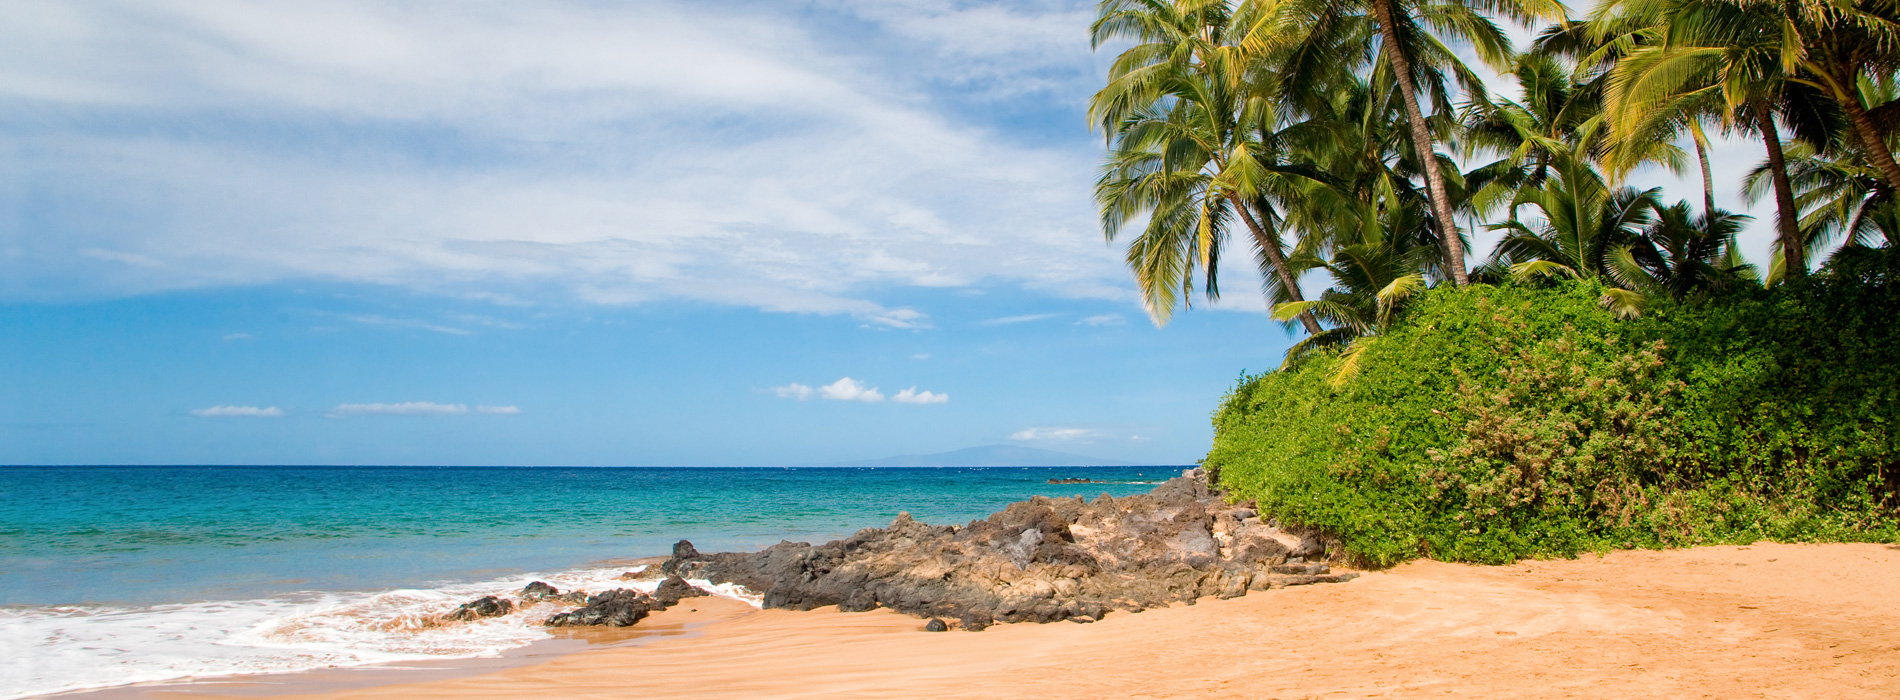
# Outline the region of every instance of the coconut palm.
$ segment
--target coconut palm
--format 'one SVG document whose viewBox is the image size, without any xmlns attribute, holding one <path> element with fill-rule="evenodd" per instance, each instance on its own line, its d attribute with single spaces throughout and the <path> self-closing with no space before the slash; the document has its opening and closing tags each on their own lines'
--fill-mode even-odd
<svg viewBox="0 0 1900 700">
<path fill-rule="evenodd" d="M 1466 285 L 1465 247 L 1455 225 L 1453 200 L 1436 147 L 1437 141 L 1418 100 L 1422 90 L 1442 103 L 1446 70 L 1452 71 L 1471 94 L 1484 94 L 1480 82 L 1456 60 L 1449 47 L 1451 41 L 1470 45 L 1484 62 L 1501 69 L 1514 54 L 1508 40 L 1492 18 L 1499 17 L 1526 24 L 1537 19 L 1563 19 L 1565 14 L 1562 4 L 1553 0 L 1485 0 L 1476 3 L 1459 0 L 1249 0 L 1257 17 L 1248 30 L 1250 44 L 1264 60 L 1280 61 L 1287 85 L 1309 83 L 1299 68 L 1327 61 L 1351 61 L 1374 52 L 1383 57 L 1387 75 L 1402 101 L 1410 134 L 1454 283 Z"/>
<path fill-rule="evenodd" d="M 1270 301 L 1302 301 L 1296 278 L 1285 262 L 1284 245 L 1275 226 L 1277 217 L 1260 190 L 1275 173 L 1262 167 L 1258 156 L 1274 149 L 1263 141 L 1278 119 L 1272 104 L 1260 98 L 1247 74 L 1250 66 L 1228 31 L 1234 17 L 1227 4 L 1218 0 L 1107 0 L 1094 27 L 1095 45 L 1120 38 L 1137 42 L 1117 57 L 1107 85 L 1090 100 L 1090 121 L 1107 132 L 1112 153 L 1095 190 L 1105 234 L 1112 241 L 1129 222 L 1146 216 L 1146 228 L 1129 246 L 1127 260 L 1136 277 L 1148 314 L 1158 324 L 1165 324 L 1178 304 L 1188 304 L 1197 268 L 1205 281 L 1203 291 L 1210 298 L 1218 298 L 1219 255 L 1236 220 L 1244 225 L 1254 249 Z M 1309 314 L 1299 319 L 1310 335 L 1323 330 Z"/>
<path fill-rule="evenodd" d="M 1280 304 L 1271 311 L 1275 318 L 1286 319 L 1303 314 L 1316 315 L 1330 324 L 1328 330 L 1308 336 L 1288 350 L 1289 362 L 1320 349 L 1341 349 L 1346 357 L 1331 379 L 1337 386 L 1357 372 L 1359 352 L 1370 338 L 1383 334 L 1397 319 L 1404 302 L 1426 287 L 1426 277 L 1420 272 L 1426 260 L 1439 254 L 1435 246 L 1417 245 L 1415 240 L 1385 237 L 1384 231 L 1404 231 L 1424 223 L 1421 210 L 1397 209 L 1388 213 L 1395 217 L 1416 217 L 1418 221 L 1369 228 L 1369 236 L 1335 248 L 1327 262 L 1313 261 L 1312 268 L 1326 271 L 1333 285 L 1316 300 Z"/>
<path fill-rule="evenodd" d="M 1613 251 L 1637 241 L 1659 207 L 1661 188 L 1640 191 L 1630 187 L 1611 188 L 1578 152 L 1563 156 L 1552 168 L 1553 176 L 1537 187 L 1526 188 L 1512 204 L 1510 219 L 1491 227 L 1507 234 L 1497 247 L 1489 267 L 1520 279 L 1547 276 L 1617 280 L 1609 268 Z M 1633 315 L 1641 309 L 1640 295 L 1628 289 L 1611 289 L 1604 298 L 1605 306 L 1623 315 Z M 1520 208 L 1533 206 L 1540 216 L 1529 223 L 1518 218 Z"/>
<path fill-rule="evenodd" d="M 1765 147 L 1777 214 L 1775 224 L 1788 271 L 1802 275 L 1807 268 L 1792 187 L 1787 178 L 1785 150 L 1778 121 L 1804 111 L 1795 108 L 1806 94 L 1791 87 L 1779 64 L 1766 61 L 1762 52 L 1743 46 L 1731 52 L 1703 47 L 1686 47 L 1666 42 L 1638 48 L 1622 58 L 1612 72 L 1606 99 L 1606 118 L 1618 138 L 1651 129 L 1658 122 L 1697 118 L 1693 114 L 1706 109 L 1718 97 L 1722 102 L 1722 116 L 1731 128 L 1756 134 Z M 1731 37 L 1735 42 L 1759 44 L 1770 41 L 1759 32 Z"/>
<path fill-rule="evenodd" d="M 1866 164 L 1857 153 L 1845 152 L 1829 157 L 1816 154 L 1810 145 L 1798 144 L 1789 149 L 1786 166 L 1797 206 L 1802 212 L 1800 223 L 1805 256 L 1811 259 L 1836 246 L 1876 246 L 1892 241 L 1897 231 L 1894 227 L 1894 193 L 1876 169 Z M 1752 202 L 1766 195 L 1770 169 L 1765 163 L 1750 171 L 1744 180 L 1744 193 Z"/>
<path fill-rule="evenodd" d="M 1736 247 L 1736 237 L 1751 217 L 1718 210 L 1708 210 L 1694 215 L 1686 201 L 1672 206 L 1657 208 L 1654 221 L 1637 234 L 1633 241 L 1610 248 L 1606 261 L 1606 272 L 1622 286 L 1639 291 L 1664 293 L 1678 299 L 1700 291 L 1729 288 L 1753 277 L 1753 268 L 1741 262 Z"/>
<path fill-rule="evenodd" d="M 1682 169 L 1681 152 L 1672 145 L 1686 131 L 1699 167 L 1702 183 L 1704 211 L 1715 210 L 1714 177 L 1709 157 L 1711 147 L 1704 125 L 1721 119 L 1720 101 L 1707 97 L 1678 101 L 1664 108 L 1651 110 L 1644 119 L 1617 131 L 1601 127 L 1603 102 L 1612 71 L 1623 57 L 1635 51 L 1663 43 L 1665 27 L 1655 3 L 1628 5 L 1638 11 L 1596 16 L 1584 21 L 1557 24 L 1543 31 L 1534 42 L 1531 54 L 1565 58 L 1574 65 L 1574 81 L 1593 99 L 1598 125 L 1591 133 L 1603 142 L 1591 145 L 1591 151 L 1612 181 L 1617 181 L 1644 164 L 1659 164 L 1679 174 Z"/>
</svg>

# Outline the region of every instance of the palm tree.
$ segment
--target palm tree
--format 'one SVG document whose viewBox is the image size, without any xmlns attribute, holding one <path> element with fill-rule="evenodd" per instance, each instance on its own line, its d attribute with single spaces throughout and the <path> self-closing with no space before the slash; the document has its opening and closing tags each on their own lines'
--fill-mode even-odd
<svg viewBox="0 0 1900 700">
<path fill-rule="evenodd" d="M 1276 111 L 1251 88 L 1245 55 L 1228 35 L 1233 15 L 1223 0 L 1107 0 L 1093 29 L 1095 45 L 1123 37 L 1138 42 L 1115 59 L 1107 85 L 1090 101 L 1091 122 L 1107 131 L 1112 155 L 1095 189 L 1105 234 L 1112 241 L 1128 222 L 1146 215 L 1146 229 L 1129 247 L 1127 262 L 1134 271 L 1149 315 L 1158 324 L 1165 324 L 1177 303 L 1187 303 L 1196 268 L 1204 275 L 1206 296 L 1218 298 L 1218 264 L 1229 226 L 1238 219 L 1250 234 L 1270 301 L 1302 301 L 1296 277 L 1286 264 L 1283 242 L 1274 227 L 1276 216 L 1260 192 L 1263 182 L 1274 174 L 1260 165 L 1257 155 L 1272 149 L 1262 139 L 1277 121 Z M 1299 319 L 1310 335 L 1322 331 L 1316 319 L 1307 314 Z"/>
<path fill-rule="evenodd" d="M 1300 314 L 1313 314 L 1330 324 L 1326 331 L 1309 336 L 1287 350 L 1289 362 L 1320 349 L 1343 349 L 1346 358 L 1332 379 L 1337 385 L 1356 373 L 1358 353 L 1369 339 L 1385 333 L 1396 320 L 1405 302 L 1428 285 L 1424 271 L 1430 268 L 1430 260 L 1441 256 L 1432 236 L 1418 236 L 1418 230 L 1429 228 L 1429 210 L 1422 206 L 1389 208 L 1380 211 L 1381 221 L 1358 229 L 1356 238 L 1347 239 L 1333 238 L 1329 257 L 1323 260 L 1313 255 L 1303 255 L 1294 263 L 1304 269 L 1323 270 L 1331 279 L 1331 287 L 1316 300 L 1278 304 L 1272 311 L 1275 318 L 1287 319 Z"/>
<path fill-rule="evenodd" d="M 1461 286 L 1467 283 L 1464 245 L 1456 229 L 1453 203 L 1436 149 L 1437 142 L 1419 103 L 1421 78 L 1435 98 L 1444 92 L 1443 68 L 1450 68 L 1473 94 L 1482 94 L 1481 83 L 1453 57 L 1446 39 L 1468 43 L 1486 63 L 1502 68 L 1513 53 L 1507 38 L 1491 17 L 1502 17 L 1526 24 L 1537 19 L 1562 19 L 1565 15 L 1562 4 L 1553 0 L 1491 0 L 1475 4 L 1458 0 L 1248 0 L 1258 11 L 1249 31 L 1249 42 L 1264 56 L 1292 57 L 1295 63 L 1310 65 L 1313 59 L 1352 60 L 1352 54 L 1375 51 L 1382 56 L 1404 106 L 1410 137 L 1420 166 L 1453 281 Z M 1300 72 L 1285 73 L 1289 81 L 1297 84 L 1306 78 Z M 1360 49 L 1359 40 L 1377 37 L 1375 50 L 1368 44 Z"/>
<path fill-rule="evenodd" d="M 1791 89 L 1780 64 L 1769 60 L 1759 46 L 1772 41 L 1758 24 L 1753 32 L 1733 31 L 1723 38 L 1730 43 L 1718 46 L 1680 44 L 1676 24 L 1678 17 L 1672 4 L 1683 0 L 1647 0 L 1664 3 L 1664 10 L 1652 12 L 1665 18 L 1668 38 L 1662 43 L 1638 47 L 1619 60 L 1611 75 L 1606 98 L 1606 118 L 1618 136 L 1640 133 L 1659 122 L 1696 118 L 1692 113 L 1704 110 L 1719 97 L 1723 116 L 1730 126 L 1757 134 L 1766 150 L 1777 212 L 1776 225 L 1786 268 L 1793 274 L 1804 274 L 1807 268 L 1792 187 L 1787 178 L 1784 144 L 1777 121 L 1794 113 L 1803 93 Z"/>
<path fill-rule="evenodd" d="M 1613 251 L 1638 241 L 1644 228 L 1651 224 L 1661 196 L 1661 188 L 1639 191 L 1630 187 L 1610 188 L 1602 177 L 1576 151 L 1559 159 L 1552 167 L 1553 176 L 1540 185 L 1523 190 L 1512 204 L 1510 219 L 1491 227 L 1506 233 L 1487 267 L 1521 279 L 1543 276 L 1617 280 L 1611 269 Z M 1641 307 L 1640 296 L 1628 290 L 1610 289 L 1603 304 L 1622 315 L 1634 315 Z M 1517 218 L 1522 206 L 1534 206 L 1541 215 L 1540 220 L 1528 223 Z"/>
<path fill-rule="evenodd" d="M 1896 232 L 1893 226 L 1894 192 L 1876 170 L 1854 152 L 1845 152 L 1829 157 L 1815 153 L 1813 147 L 1796 143 L 1787 154 L 1786 167 L 1798 209 L 1804 212 L 1799 219 L 1805 255 L 1811 259 L 1837 244 L 1867 247 L 1892 242 Z M 1750 171 L 1744 181 L 1744 193 L 1752 202 L 1764 196 L 1771 173 L 1766 163 Z"/>
<path fill-rule="evenodd" d="M 1680 299 L 1697 291 L 1727 288 L 1752 277 L 1752 267 L 1740 262 L 1735 239 L 1750 217 L 1718 210 L 1706 210 L 1700 215 L 1693 214 L 1685 201 L 1672 206 L 1657 208 L 1654 222 L 1642 230 L 1633 241 L 1610 249 L 1605 271 L 1622 286 L 1645 292 L 1660 292 Z"/>
<path fill-rule="evenodd" d="M 1569 59 L 1574 65 L 1575 92 L 1585 92 L 1595 101 L 1593 114 L 1601 125 L 1604 96 L 1613 70 L 1624 57 L 1637 50 L 1662 44 L 1666 27 L 1655 2 L 1625 5 L 1621 14 L 1600 14 L 1588 20 L 1555 25 L 1542 32 L 1533 43 L 1532 55 L 1545 55 Z M 1681 174 L 1680 151 L 1673 144 L 1685 130 L 1694 150 L 1701 175 L 1704 211 L 1715 211 L 1714 176 L 1709 157 L 1711 146 L 1703 124 L 1721 120 L 1720 102 L 1706 97 L 1684 100 L 1650 111 L 1642 121 L 1618 130 L 1597 127 L 1592 133 L 1603 142 L 1590 148 L 1612 181 L 1618 181 L 1640 165 L 1656 163 Z"/>
</svg>

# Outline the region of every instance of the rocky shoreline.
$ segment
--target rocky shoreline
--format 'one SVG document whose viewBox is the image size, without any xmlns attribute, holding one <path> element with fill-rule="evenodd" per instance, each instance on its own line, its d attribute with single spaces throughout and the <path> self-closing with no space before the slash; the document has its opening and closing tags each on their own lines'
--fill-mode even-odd
<svg viewBox="0 0 1900 700">
<path fill-rule="evenodd" d="M 1145 494 L 1094 499 L 1034 497 L 964 526 L 930 526 L 901 513 L 889 527 L 864 529 L 848 538 L 819 545 L 785 542 L 757 552 L 703 554 L 683 539 L 664 563 L 624 578 L 662 579 L 652 594 L 620 588 L 593 595 L 560 592 L 538 581 L 522 591 L 523 601 L 563 600 L 581 607 L 550 617 L 546 624 L 628 626 L 687 597 L 707 595 L 685 579 L 738 585 L 763 595 L 763 607 L 802 610 L 834 605 L 847 613 L 883 607 L 929 619 L 927 630 L 980 630 L 998 622 L 1094 622 L 1113 610 L 1133 612 L 1209 597 L 1230 598 L 1272 588 L 1347 581 L 1358 574 L 1331 572 L 1326 539 L 1263 520 L 1249 503 L 1229 503 L 1226 493 L 1210 488 L 1202 470 L 1192 469 Z M 460 620 L 508 613 L 511 603 L 491 597 L 470 602 L 447 616 Z"/>
</svg>

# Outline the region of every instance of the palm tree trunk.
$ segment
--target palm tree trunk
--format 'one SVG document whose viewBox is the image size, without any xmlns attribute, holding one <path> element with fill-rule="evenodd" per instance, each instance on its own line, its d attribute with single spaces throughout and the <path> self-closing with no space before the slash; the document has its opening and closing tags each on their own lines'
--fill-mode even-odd
<svg viewBox="0 0 1900 700">
<path fill-rule="evenodd" d="M 1837 96 L 1837 100 L 1848 115 L 1868 159 L 1881 173 L 1888 186 L 1896 190 L 1900 190 L 1900 167 L 1860 101 L 1858 95 Z"/>
<path fill-rule="evenodd" d="M 1777 211 L 1777 223 L 1782 246 L 1784 267 L 1783 279 L 1806 275 L 1805 245 L 1799 234 L 1799 214 L 1794 203 L 1791 184 L 1787 172 L 1784 153 L 1772 115 L 1762 115 L 1759 127 L 1767 152 Z"/>
<path fill-rule="evenodd" d="M 1434 141 L 1424 120 L 1417 98 L 1417 91 L 1412 78 L 1410 62 L 1400 49 L 1394 19 L 1392 0 L 1374 0 L 1373 5 L 1383 38 L 1384 50 L 1392 67 L 1405 105 L 1415 147 L 1425 171 L 1432 209 L 1448 252 L 1447 263 L 1456 286 L 1468 285 L 1463 244 L 1458 235 L 1446 186 L 1436 158 Z"/>
<path fill-rule="evenodd" d="M 1701 127 L 1699 119 L 1688 119 L 1688 124 L 1697 155 L 1701 170 L 1705 202 L 1705 214 L 1712 215 L 1716 208 L 1712 172 L 1709 156 L 1710 147 L 1706 135 Z"/>
<path fill-rule="evenodd" d="M 1267 258 L 1276 276 L 1292 301 L 1304 301 L 1303 296 L 1287 265 L 1279 244 L 1278 236 L 1269 234 L 1261 223 L 1254 218 L 1248 206 L 1235 194 L 1229 193 L 1228 198 L 1253 235 L 1256 245 Z M 1299 315 L 1300 321 L 1310 335 L 1318 334 L 1323 330 L 1310 312 L 1304 312 Z"/>
</svg>

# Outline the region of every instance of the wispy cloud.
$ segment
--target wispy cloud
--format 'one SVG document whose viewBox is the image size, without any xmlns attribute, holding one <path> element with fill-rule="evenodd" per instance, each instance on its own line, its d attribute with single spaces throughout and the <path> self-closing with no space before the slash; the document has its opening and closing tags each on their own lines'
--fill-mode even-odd
<svg viewBox="0 0 1900 700">
<path fill-rule="evenodd" d="M 330 415 L 336 417 L 360 415 L 393 415 L 412 416 L 441 415 L 463 415 L 471 413 L 469 405 L 458 403 L 446 404 L 424 401 L 394 403 L 348 403 L 340 404 L 331 411 Z M 513 405 L 479 405 L 473 408 L 473 413 L 500 415 L 515 415 L 521 413 L 521 408 Z"/>
<path fill-rule="evenodd" d="M 810 386 L 795 382 L 790 384 L 773 388 L 776 395 L 782 398 L 791 398 L 801 400 L 809 399 L 813 394 L 813 390 Z"/>
<path fill-rule="evenodd" d="M 1099 326 L 1116 326 L 1125 325 L 1126 320 L 1121 314 L 1101 314 L 1086 317 L 1077 321 L 1076 325 Z"/>
<path fill-rule="evenodd" d="M 978 323 L 978 325 L 986 326 L 1007 325 L 1039 321 L 1055 318 L 1060 314 L 1050 313 L 1042 313 L 1040 314 L 1029 314 L 989 319 Z"/>
<path fill-rule="evenodd" d="M 914 387 L 903 390 L 892 396 L 892 400 L 900 403 L 921 404 L 936 404 L 947 403 L 949 399 L 948 395 L 929 391 L 919 391 Z"/>
<path fill-rule="evenodd" d="M 874 403 L 883 401 L 885 397 L 876 387 L 868 387 L 863 383 L 849 377 L 844 377 L 831 384 L 819 387 L 817 391 L 818 395 L 824 399 L 848 401 L 857 401 Z"/>
<path fill-rule="evenodd" d="M 1095 235 L 1087 174 L 1099 158 L 1100 144 L 1078 129 L 1071 140 L 1023 138 L 992 122 L 995 101 L 1016 99 L 1028 110 L 1089 93 L 1100 75 L 1085 38 L 1089 10 L 1072 2 L 992 3 L 879 2 L 748 3 L 745 10 L 683 0 L 619 3 L 555 0 L 528 5 L 348 0 L 313 4 L 98 0 L 17 0 L 1 30 L 0 94 L 14 106 L 8 126 L 16 170 L 62 174 L 34 185 L 50 212 L 87 212 L 47 222 L 47 235 L 17 240 L 22 253 L 1 258 L 0 297 L 121 295 L 182 288 L 320 278 L 533 303 L 550 294 L 604 305 L 685 299 L 779 311 L 849 315 L 877 328 L 927 329 L 927 315 L 869 299 L 879 289 L 1008 283 L 1067 297 L 1128 298 L 1120 257 Z M 444 333 L 467 332 L 462 321 L 411 326 Z M 860 31 L 837 31 L 839 13 L 863 20 Z"/>
<path fill-rule="evenodd" d="M 222 339 L 226 341 L 252 340 L 256 337 L 252 334 L 247 332 L 237 332 L 224 335 Z"/>
<path fill-rule="evenodd" d="M 1016 441 L 1075 441 L 1091 438 L 1097 436 L 1097 431 L 1083 428 L 1051 427 L 1031 427 L 1010 434 L 1009 439 Z"/>
<path fill-rule="evenodd" d="M 413 319 L 394 318 L 371 314 L 339 314 L 342 319 L 365 325 L 388 328 L 425 330 L 433 332 L 455 335 L 469 335 L 473 333 L 463 328 L 454 327 Z"/>
<path fill-rule="evenodd" d="M 189 411 L 192 415 L 204 417 L 281 417 L 286 413 L 275 406 L 265 407 L 230 405 L 221 405 Z"/>
<path fill-rule="evenodd" d="M 469 412 L 466 404 L 442 404 L 424 401 L 419 402 L 383 403 L 348 403 L 340 404 L 332 410 L 331 414 L 338 416 L 363 415 L 454 415 L 465 414 Z"/>
<path fill-rule="evenodd" d="M 907 307 L 905 308 L 883 309 L 875 312 L 860 313 L 859 316 L 875 327 L 917 330 L 928 329 L 933 327 L 926 314 Z"/>
</svg>

